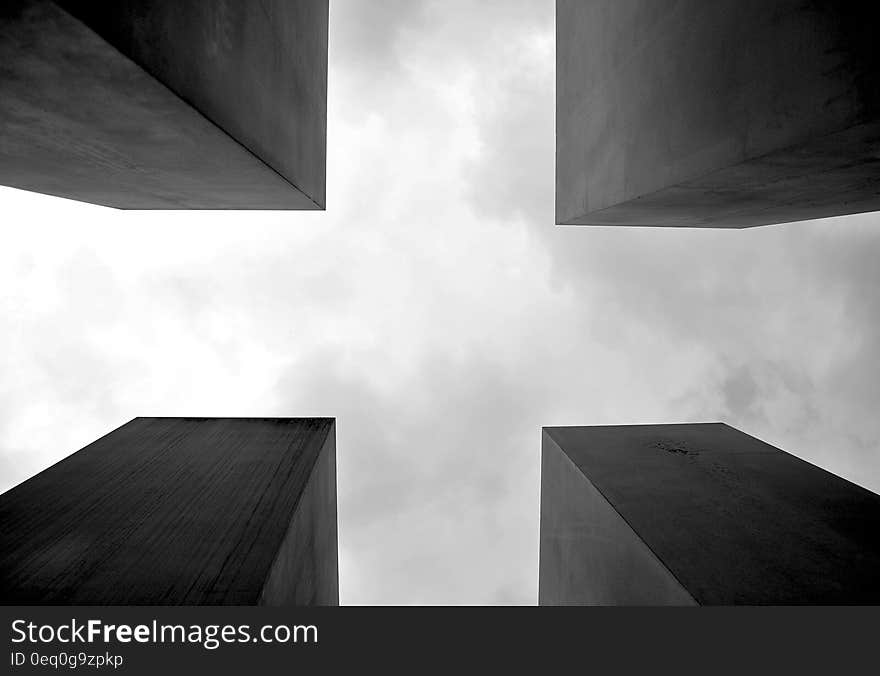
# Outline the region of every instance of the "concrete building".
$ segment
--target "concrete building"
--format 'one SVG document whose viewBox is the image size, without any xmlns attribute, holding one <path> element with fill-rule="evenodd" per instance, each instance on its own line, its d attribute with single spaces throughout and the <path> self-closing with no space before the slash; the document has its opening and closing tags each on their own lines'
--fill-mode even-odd
<svg viewBox="0 0 880 676">
<path fill-rule="evenodd" d="M 880 604 L 880 496 L 723 424 L 702 424 L 543 428 L 542 441 L 539 602 L 543 605 Z"/>
<path fill-rule="evenodd" d="M 0 496 L 0 596 L 5 604 L 98 605 L 338 605 L 338 585 L 335 449 L 335 420 L 330 418 L 270 419 L 137 418 Z"/>
<path fill-rule="evenodd" d="M 880 210 L 880 42 L 876 36 L 880 7 L 876 3 L 824 0 L 557 0 L 556 220 L 557 224 L 723 227 L 739 228 Z"/>
<path fill-rule="evenodd" d="M 264 0 L 258 3 L 211 0 L 116 0 L 107 3 L 84 0 L 4 0 L 0 9 L 0 184 L 123 209 L 324 209 L 325 200 L 328 0 Z"/>
</svg>

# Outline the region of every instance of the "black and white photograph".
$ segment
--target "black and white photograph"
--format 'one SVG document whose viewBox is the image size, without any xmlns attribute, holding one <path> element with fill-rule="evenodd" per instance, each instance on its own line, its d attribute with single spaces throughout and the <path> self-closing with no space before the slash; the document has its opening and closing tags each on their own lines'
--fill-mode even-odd
<svg viewBox="0 0 880 676">
<path fill-rule="evenodd" d="M 656 668 L 683 634 L 715 651 L 762 643 L 779 630 L 775 647 L 815 664 L 871 647 L 864 633 L 880 614 L 880 4 L 851 0 L 0 0 L 0 600 L 9 674 L 104 670 L 127 673 L 273 673 L 332 668 L 359 654 L 362 667 L 380 668 L 376 646 L 412 667 L 404 652 L 455 660 L 492 651 L 514 660 L 577 648 L 578 635 L 604 647 L 640 643 Z"/>
</svg>

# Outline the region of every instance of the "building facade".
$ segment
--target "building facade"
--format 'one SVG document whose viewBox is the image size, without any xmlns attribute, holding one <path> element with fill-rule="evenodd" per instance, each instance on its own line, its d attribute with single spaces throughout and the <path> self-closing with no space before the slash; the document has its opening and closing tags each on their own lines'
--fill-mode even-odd
<svg viewBox="0 0 880 676">
<path fill-rule="evenodd" d="M 325 208 L 328 0 L 270 0 L 257 3 L 232 3 L 219 0 L 117 0 L 109 4 L 80 0 L 7 0 L 0 11 L 0 184 L 8 186 L 123 209 L 279 209 L 316 210 Z"/>
<path fill-rule="evenodd" d="M 880 18 L 877 4 L 830 0 L 557 0 L 556 223 L 575 225 L 624 225 L 740 228 L 880 210 L 880 48 L 874 32 Z"/>
<path fill-rule="evenodd" d="M 880 496 L 726 425 L 700 424 L 544 428 L 542 436 L 539 595 L 540 605 L 656 605 L 877 604 L 880 597 Z"/>
<path fill-rule="evenodd" d="M 136 418 L 0 496 L 0 594 L 6 604 L 99 605 L 338 605 L 338 563 L 335 452 L 335 421 L 331 418 L 250 419 L 246 418 Z"/>
</svg>

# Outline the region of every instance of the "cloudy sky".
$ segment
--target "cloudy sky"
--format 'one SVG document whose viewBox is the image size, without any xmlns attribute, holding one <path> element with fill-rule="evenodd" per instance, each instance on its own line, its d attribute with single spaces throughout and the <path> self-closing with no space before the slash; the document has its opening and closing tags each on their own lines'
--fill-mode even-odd
<svg viewBox="0 0 880 676">
<path fill-rule="evenodd" d="M 737 231 L 554 227 L 554 0 L 334 2 L 331 9 L 327 212 L 321 213 L 122 212 L 0 187 L 0 490 L 7 489 L 137 415 L 337 416 L 341 599 L 343 603 L 535 603 L 537 595 L 540 426 L 722 420 L 875 491 L 880 491 L 880 216 L 868 215 Z"/>
</svg>

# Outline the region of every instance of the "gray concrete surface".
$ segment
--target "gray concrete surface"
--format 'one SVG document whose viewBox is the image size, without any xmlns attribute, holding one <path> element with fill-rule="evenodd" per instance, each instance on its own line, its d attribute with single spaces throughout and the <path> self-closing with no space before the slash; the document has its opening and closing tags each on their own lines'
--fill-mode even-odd
<svg viewBox="0 0 880 676">
<path fill-rule="evenodd" d="M 542 440 L 539 575 L 539 605 L 695 605 L 695 601 L 669 571 L 544 430 Z"/>
<path fill-rule="evenodd" d="M 298 506 L 272 565 L 260 596 L 260 605 L 283 606 L 338 605 L 338 554 L 335 425 L 328 435 L 299 501 Z"/>
<path fill-rule="evenodd" d="M 111 3 L 96 3 L 92 0 L 60 0 L 60 4 L 238 141 L 322 208 L 325 204 L 327 78 L 329 0 L 262 0 L 258 2 L 231 2 L 227 0 L 115 0 Z"/>
<path fill-rule="evenodd" d="M 880 496 L 721 423 L 703 424 L 545 428 L 544 433 L 562 451 L 607 504 L 600 509 L 591 506 L 595 500 L 573 496 L 571 488 L 554 497 L 559 480 L 552 471 L 542 478 L 542 579 L 565 593 L 552 597 L 559 602 L 592 598 L 592 594 L 560 579 L 565 575 L 576 582 L 582 574 L 566 568 L 588 565 L 613 571 L 626 531 L 614 533 L 605 524 L 613 522 L 607 511 L 612 508 L 699 605 L 732 604 L 877 604 L 880 600 Z M 552 510 L 575 509 L 564 528 L 545 529 L 544 505 L 553 501 L 581 500 L 585 507 L 557 505 Z M 612 575 L 609 583 L 599 576 L 581 584 L 606 584 L 601 593 L 629 604 L 634 599 L 619 592 Z M 566 559 L 545 570 L 544 552 L 555 548 Z M 644 596 L 634 602 L 655 603 L 652 597 Z M 590 530 L 610 537 L 590 536 Z"/>
<path fill-rule="evenodd" d="M 137 418 L 0 496 L 0 596 L 6 604 L 101 605 L 334 605 L 338 603 L 334 419 L 322 418 L 284 419 Z"/>
<path fill-rule="evenodd" d="M 556 222 L 564 224 L 742 227 L 880 210 L 880 49 L 875 35 L 880 9 L 875 3 L 821 0 L 557 0 L 557 127 Z"/>
<path fill-rule="evenodd" d="M 118 208 L 146 209 L 322 209 L 325 199 L 327 0 L 286 3 L 163 2 L 61 3 L 85 22 L 48 0 L 11 0 L 0 7 L 0 184 Z"/>
</svg>

